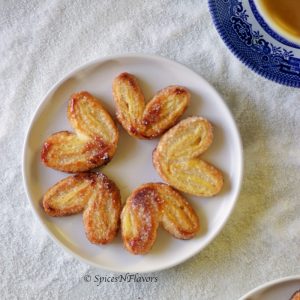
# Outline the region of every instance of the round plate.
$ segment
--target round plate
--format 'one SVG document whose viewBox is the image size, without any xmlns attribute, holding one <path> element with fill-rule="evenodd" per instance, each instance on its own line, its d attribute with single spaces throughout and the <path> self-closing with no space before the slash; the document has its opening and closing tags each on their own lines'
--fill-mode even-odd
<svg viewBox="0 0 300 300">
<path fill-rule="evenodd" d="M 146 55 L 128 55 L 103 58 L 88 64 L 72 72 L 56 84 L 45 97 L 35 113 L 27 134 L 24 148 L 23 165 L 24 182 L 33 210 L 50 235 L 56 242 L 75 256 L 90 264 L 103 269 L 120 272 L 148 272 L 164 269 L 179 264 L 200 251 L 211 242 L 224 225 L 234 207 L 240 188 L 242 176 L 242 149 L 241 142 L 237 128 L 230 112 L 217 92 L 201 77 L 187 68 L 177 63 L 164 58 Z M 219 196 L 208 198 L 187 197 L 199 215 L 202 228 L 201 232 L 193 239 L 188 241 L 178 240 L 172 237 L 163 230 L 159 230 L 157 241 L 149 254 L 142 256 L 135 256 L 126 251 L 123 247 L 120 235 L 110 244 L 103 246 L 92 245 L 86 238 L 82 222 L 82 214 L 67 217 L 55 218 L 47 217 L 40 205 L 43 194 L 54 184 L 61 179 L 67 176 L 67 174 L 47 168 L 40 162 L 40 152 L 43 141 L 52 133 L 63 130 L 72 130 L 66 118 L 67 101 L 72 93 L 82 90 L 87 90 L 100 99 L 109 112 L 114 116 L 115 112 L 112 96 L 112 81 L 120 73 L 125 71 L 136 75 L 145 94 L 146 99 L 150 99 L 156 92 L 166 86 L 173 84 L 179 84 L 187 87 L 191 92 L 192 96 L 190 105 L 184 116 L 199 115 L 209 119 L 213 123 L 215 136 L 213 144 L 202 157 L 222 170 L 225 176 L 225 185 Z M 110 163 L 100 170 L 114 180 L 120 189 L 123 201 L 127 198 L 131 191 L 143 183 L 161 181 L 152 164 L 152 152 L 159 140 L 139 140 L 131 137 L 119 126 L 120 138 L 116 154 Z"/>
<path fill-rule="evenodd" d="M 300 290 L 300 274 L 299 276 L 295 276 L 282 278 L 278 280 L 272 281 L 262 285 L 248 293 L 244 296 L 239 299 L 242 300 L 290 300 L 292 295 L 297 291 Z"/>
<path fill-rule="evenodd" d="M 300 47 L 284 39 L 274 32 L 262 19 L 254 5 L 254 0 L 208 0 L 209 6 L 216 27 L 224 42 L 237 57 L 250 68 L 257 73 L 269 79 L 281 84 L 296 87 L 300 87 Z"/>
</svg>

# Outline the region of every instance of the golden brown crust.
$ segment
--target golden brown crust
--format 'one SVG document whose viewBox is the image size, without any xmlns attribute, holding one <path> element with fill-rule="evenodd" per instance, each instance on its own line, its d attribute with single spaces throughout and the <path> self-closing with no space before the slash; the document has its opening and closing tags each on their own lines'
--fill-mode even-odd
<svg viewBox="0 0 300 300">
<path fill-rule="evenodd" d="M 144 96 L 134 75 L 127 73 L 123 73 L 116 77 L 113 83 L 113 92 L 117 113 L 117 118 L 127 132 L 133 136 L 144 139 L 150 139 L 159 136 L 176 123 L 185 111 L 189 103 L 190 97 L 190 93 L 186 88 L 179 86 L 170 86 L 163 89 L 156 94 L 152 100 L 145 104 Z"/>
<path fill-rule="evenodd" d="M 126 249 L 133 254 L 145 254 L 150 251 L 156 239 L 157 229 L 160 223 L 171 234 L 176 238 L 183 239 L 190 239 L 199 231 L 199 221 L 195 212 L 189 203 L 175 190 L 166 184 L 158 183 L 149 183 L 141 186 L 132 192 L 126 202 L 121 214 L 121 225 L 123 242 Z"/>
<path fill-rule="evenodd" d="M 63 179 L 50 188 L 44 195 L 42 204 L 45 211 L 49 216 L 63 216 L 75 214 L 81 212 L 84 208 L 88 201 L 92 193 L 92 189 L 95 184 L 94 173 L 84 173 L 68 177 Z"/>
<path fill-rule="evenodd" d="M 292 296 L 290 299 L 291 300 L 300 300 L 300 290 L 298 291 L 296 291 Z"/>
<path fill-rule="evenodd" d="M 83 221 L 87 237 L 91 243 L 98 244 L 105 244 L 110 242 L 116 235 L 119 225 L 120 216 L 121 208 L 121 198 L 119 190 L 113 182 L 101 173 L 97 175 L 97 184 L 93 187 L 93 191 L 91 196 L 84 211 L 83 216 Z"/>
<path fill-rule="evenodd" d="M 163 227 L 172 235 L 176 238 L 181 239 L 190 239 L 194 237 L 199 230 L 200 225 L 198 217 L 191 205 L 188 202 L 181 194 L 174 189 L 168 185 L 160 183 L 162 184 L 157 184 L 160 199 L 163 202 L 160 220 Z"/>
<path fill-rule="evenodd" d="M 83 172 L 108 163 L 112 158 L 116 150 L 118 139 L 118 131 L 116 126 L 112 119 L 97 99 L 87 92 L 80 92 L 72 95 L 69 101 L 68 108 L 68 118 L 75 132 L 62 131 L 53 134 L 47 138 L 43 145 L 41 153 L 41 159 L 45 165 L 54 169 L 70 173 Z"/>
<path fill-rule="evenodd" d="M 206 120 L 200 117 L 190 117 L 182 121 L 165 133 L 153 153 L 153 164 L 160 176 L 169 184 L 179 190 L 197 196 L 212 196 L 218 193 L 221 189 L 223 185 L 223 176 L 221 172 L 213 166 L 198 157 L 211 145 L 213 138 L 213 132 L 212 125 Z"/>
<path fill-rule="evenodd" d="M 113 182 L 101 173 L 87 172 L 68 177 L 60 181 L 49 189 L 44 196 L 43 201 L 43 207 L 47 215 L 55 217 L 71 215 L 84 211 L 83 216 L 84 225 L 87 237 L 92 243 L 101 244 L 105 244 L 111 241 L 115 236 L 118 231 L 121 206 L 121 199 L 119 190 Z"/>
<path fill-rule="evenodd" d="M 145 185 L 135 190 L 127 200 L 121 214 L 121 225 L 123 242 L 126 249 L 134 254 L 144 254 L 150 251 L 156 238 L 157 230 L 159 223 L 159 208 L 156 200 L 157 192 L 149 185 Z"/>
</svg>

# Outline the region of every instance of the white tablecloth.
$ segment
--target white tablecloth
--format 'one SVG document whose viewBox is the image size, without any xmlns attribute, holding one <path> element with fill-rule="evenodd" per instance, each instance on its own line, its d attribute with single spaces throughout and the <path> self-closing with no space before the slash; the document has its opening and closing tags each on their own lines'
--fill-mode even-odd
<svg viewBox="0 0 300 300">
<path fill-rule="evenodd" d="M 276 278 L 300 273 L 300 128 L 300 91 L 273 83 L 255 74 L 237 60 L 225 46 L 213 26 L 206 1 L 162 1 L 124 0 L 120 1 L 22 0 L 4 1 L 0 1 L 0 79 L 1 104 L 0 109 L 0 145 L 1 149 L 0 196 L 0 235 L 1 299 L 96 299 L 223 299 L 233 300 L 258 285 Z M 245 164 L 244 182 L 235 210 L 220 235 L 202 252 L 186 262 L 171 269 L 148 275 L 157 277 L 157 283 L 103 283 L 99 286 L 84 281 L 84 275 L 109 276 L 113 274 L 88 266 L 66 253 L 50 239 L 33 214 L 23 188 L 21 169 L 22 161 L 21 154 L 25 133 L 34 111 L 49 88 L 59 79 L 74 68 L 98 57 L 124 53 L 146 53 L 162 55 L 186 65 L 208 80 L 222 95 L 232 111 L 240 130 L 244 144 Z"/>
</svg>

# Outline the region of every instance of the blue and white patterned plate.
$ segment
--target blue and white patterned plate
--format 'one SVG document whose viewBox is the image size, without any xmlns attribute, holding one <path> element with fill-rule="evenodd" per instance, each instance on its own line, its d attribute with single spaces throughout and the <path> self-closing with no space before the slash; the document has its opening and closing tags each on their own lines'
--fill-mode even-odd
<svg viewBox="0 0 300 300">
<path fill-rule="evenodd" d="M 300 47 L 284 39 L 275 33 L 264 21 L 259 14 L 254 5 L 253 0 L 208 0 L 210 11 L 216 27 L 224 42 L 237 57 L 250 68 L 257 73 L 275 82 L 286 85 L 296 87 L 300 87 Z"/>
</svg>

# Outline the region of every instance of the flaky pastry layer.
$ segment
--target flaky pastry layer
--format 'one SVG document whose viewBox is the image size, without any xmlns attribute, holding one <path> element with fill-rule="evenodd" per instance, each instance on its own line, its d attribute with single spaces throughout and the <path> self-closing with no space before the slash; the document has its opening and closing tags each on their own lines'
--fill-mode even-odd
<svg viewBox="0 0 300 300">
<path fill-rule="evenodd" d="M 88 172 L 68 177 L 60 181 L 49 189 L 43 197 L 43 207 L 46 213 L 50 216 L 65 216 L 75 214 L 83 211 L 83 221 L 87 238 L 93 243 L 98 244 L 105 244 L 111 241 L 115 236 L 118 230 L 121 207 L 121 199 L 119 190 L 112 180 L 101 173 Z"/>
<path fill-rule="evenodd" d="M 133 254 L 145 254 L 150 251 L 156 239 L 158 227 L 160 223 L 170 234 L 179 239 L 189 239 L 195 236 L 199 229 L 199 221 L 197 216 L 191 205 L 175 190 L 168 185 L 161 183 L 149 183 L 141 186 L 132 192 L 123 208 L 121 215 L 121 226 L 123 242 L 126 249 Z"/>
<path fill-rule="evenodd" d="M 170 86 L 163 89 L 156 94 L 153 99 L 146 104 L 145 102 L 143 93 L 135 76 L 128 73 L 123 73 L 116 77 L 113 83 L 113 94 L 115 102 L 117 118 L 126 131 L 131 135 L 139 138 L 146 139 L 154 138 L 160 135 L 175 124 L 185 111 L 189 103 L 190 98 L 190 94 L 188 90 L 181 86 Z"/>
<path fill-rule="evenodd" d="M 175 188 L 183 192 L 198 196 L 212 196 L 220 192 L 223 185 L 223 175 L 218 169 L 198 157 L 211 145 L 213 138 L 213 128 L 209 121 L 200 117 L 190 117 L 180 122 L 163 135 L 158 145 L 153 153 L 153 164 L 162 179 Z"/>
<path fill-rule="evenodd" d="M 46 166 L 58 170 L 71 173 L 83 172 L 108 163 L 115 153 L 118 141 L 118 131 L 114 122 L 98 100 L 89 93 L 84 91 L 72 95 L 69 101 L 67 115 L 69 121 L 75 132 L 63 131 L 55 133 L 47 138 L 43 145 L 41 153 L 41 159 Z"/>
<path fill-rule="evenodd" d="M 299 291 L 295 292 L 290 299 L 291 300 L 300 300 L 300 289 Z"/>
</svg>

